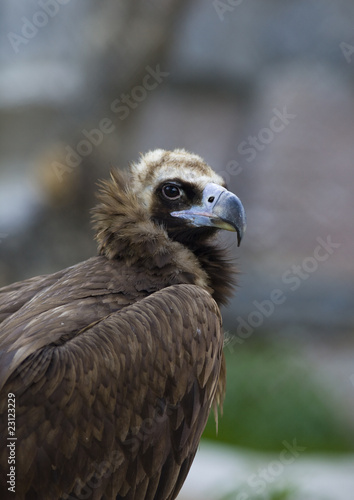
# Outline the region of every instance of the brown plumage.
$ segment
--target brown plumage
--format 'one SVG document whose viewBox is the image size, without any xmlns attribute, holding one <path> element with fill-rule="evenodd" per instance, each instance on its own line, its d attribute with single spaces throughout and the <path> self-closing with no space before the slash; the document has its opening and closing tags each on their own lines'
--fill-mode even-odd
<svg viewBox="0 0 354 500">
<path fill-rule="evenodd" d="M 245 223 L 243 208 L 237 197 L 224 189 L 222 179 L 199 157 L 182 150 L 171 152 L 157 150 L 142 157 L 139 163 L 132 166 L 128 178 L 118 171 L 112 172 L 110 180 L 101 184 L 98 206 L 92 211 L 100 255 L 51 275 L 34 278 L 0 289 L 0 354 L 1 498 L 48 500 L 61 498 L 124 499 L 172 499 L 176 497 L 187 475 L 212 406 L 222 405 L 225 388 L 225 364 L 222 350 L 223 338 L 218 304 L 225 303 L 232 291 L 234 269 L 212 238 L 219 229 L 236 230 L 239 242 Z M 16 404 L 16 495 L 10 492 L 8 455 L 7 396 L 14 393 Z"/>
</svg>

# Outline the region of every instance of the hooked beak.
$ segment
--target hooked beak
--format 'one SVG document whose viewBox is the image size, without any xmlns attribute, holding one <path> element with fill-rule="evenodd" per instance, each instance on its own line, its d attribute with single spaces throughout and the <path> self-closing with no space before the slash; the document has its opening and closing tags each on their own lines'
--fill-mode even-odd
<svg viewBox="0 0 354 500">
<path fill-rule="evenodd" d="M 202 201 L 201 205 L 196 205 L 186 210 L 172 212 L 171 216 L 182 218 L 188 220 L 194 227 L 204 227 L 208 226 L 225 230 L 237 232 L 238 247 L 239 246 L 244 232 L 246 228 L 246 218 L 244 209 L 242 203 L 238 197 L 221 186 L 214 183 L 208 183 L 205 187 L 203 193 Z"/>
</svg>

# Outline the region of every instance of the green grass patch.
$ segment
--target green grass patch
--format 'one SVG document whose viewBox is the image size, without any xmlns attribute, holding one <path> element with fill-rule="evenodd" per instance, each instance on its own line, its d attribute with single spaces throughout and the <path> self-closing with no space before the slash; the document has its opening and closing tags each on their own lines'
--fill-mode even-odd
<svg viewBox="0 0 354 500">
<path fill-rule="evenodd" d="M 251 494 L 245 493 L 245 489 L 236 490 L 225 495 L 215 500 L 297 500 L 299 497 L 295 495 L 295 489 L 290 487 L 286 488 L 273 489 L 272 491 L 261 494 Z"/>
<path fill-rule="evenodd" d="M 354 450 L 354 440 L 351 430 L 346 428 L 341 418 L 340 409 L 335 407 L 333 395 L 323 386 L 316 381 L 311 366 L 302 359 L 300 353 L 295 352 L 292 345 L 280 346 L 262 342 L 249 340 L 243 344 L 234 344 L 232 354 L 226 346 L 225 351 L 227 363 L 227 389 L 223 415 L 219 420 L 219 431 L 216 437 L 214 415 L 210 417 L 203 437 L 249 448 L 276 451 L 284 448 L 283 440 L 292 443 L 295 438 L 298 445 L 306 447 L 306 452 L 345 452 Z"/>
</svg>

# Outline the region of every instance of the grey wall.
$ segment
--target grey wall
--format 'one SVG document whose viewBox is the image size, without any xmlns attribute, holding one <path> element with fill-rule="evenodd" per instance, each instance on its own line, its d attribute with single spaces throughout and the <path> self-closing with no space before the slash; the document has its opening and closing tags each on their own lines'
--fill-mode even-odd
<svg viewBox="0 0 354 500">
<path fill-rule="evenodd" d="M 263 329 L 299 335 L 303 332 L 330 337 L 341 332 L 350 339 L 354 324 L 353 306 L 354 112 L 354 4 L 349 0 L 333 2 L 322 0 L 287 1 L 269 0 L 237 1 L 139 2 L 52 0 L 43 2 L 2 0 L 0 7 L 0 126 L 0 284 L 55 270 L 86 258 L 96 252 L 88 219 L 96 180 L 107 175 L 111 165 L 124 166 L 147 149 L 184 147 L 198 153 L 227 178 L 230 187 L 243 199 L 248 218 L 248 228 L 242 247 L 237 249 L 232 239 L 225 237 L 242 270 L 237 296 L 225 314 L 226 325 L 245 337 Z M 88 154 L 81 142 L 87 133 L 100 127 L 103 133 L 90 136 L 95 143 Z"/>
</svg>

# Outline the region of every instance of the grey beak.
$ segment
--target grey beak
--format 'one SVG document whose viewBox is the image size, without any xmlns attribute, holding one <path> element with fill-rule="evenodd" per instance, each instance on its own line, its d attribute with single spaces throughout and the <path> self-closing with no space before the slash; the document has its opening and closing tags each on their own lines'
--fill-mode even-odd
<svg viewBox="0 0 354 500">
<path fill-rule="evenodd" d="M 187 219 L 193 225 L 197 227 L 209 226 L 217 228 L 236 232 L 237 236 L 238 246 L 239 246 L 246 227 L 246 218 L 243 206 L 239 198 L 234 194 L 230 192 L 220 185 L 214 183 L 210 183 L 205 186 L 201 205 L 192 206 L 190 209 L 180 211 L 172 212 L 171 216 Z"/>
</svg>

